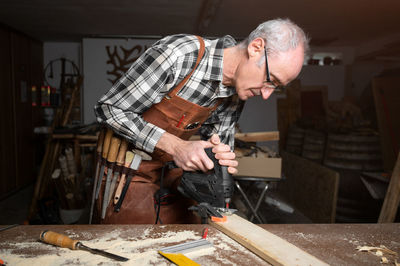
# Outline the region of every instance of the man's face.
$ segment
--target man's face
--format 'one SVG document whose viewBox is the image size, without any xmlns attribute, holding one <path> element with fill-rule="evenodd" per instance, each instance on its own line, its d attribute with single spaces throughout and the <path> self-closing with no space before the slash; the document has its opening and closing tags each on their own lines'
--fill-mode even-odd
<svg viewBox="0 0 400 266">
<path fill-rule="evenodd" d="M 250 51 L 247 60 L 243 60 L 239 65 L 236 71 L 236 78 L 235 82 L 236 90 L 241 100 L 246 100 L 249 98 L 260 95 L 264 100 L 268 99 L 274 90 L 274 86 L 265 82 L 267 77 L 266 70 L 266 62 L 260 63 L 264 55 L 264 50 L 260 49 L 254 51 Z M 296 49 L 277 55 L 268 55 L 268 63 L 271 82 L 276 86 L 284 86 L 297 77 L 301 70 L 304 58 L 304 52 L 302 47 L 297 47 Z"/>
</svg>

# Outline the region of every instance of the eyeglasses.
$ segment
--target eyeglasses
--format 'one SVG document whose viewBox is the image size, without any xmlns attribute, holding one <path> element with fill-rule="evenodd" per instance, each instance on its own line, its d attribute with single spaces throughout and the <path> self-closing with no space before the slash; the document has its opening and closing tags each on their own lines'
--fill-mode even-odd
<svg viewBox="0 0 400 266">
<path fill-rule="evenodd" d="M 263 82 L 266 84 L 267 84 L 267 86 L 275 90 L 283 91 L 284 90 L 284 86 L 280 85 L 277 85 L 272 82 L 270 76 L 268 61 L 267 52 L 266 48 L 264 49 L 266 64 L 266 81 Z"/>
</svg>

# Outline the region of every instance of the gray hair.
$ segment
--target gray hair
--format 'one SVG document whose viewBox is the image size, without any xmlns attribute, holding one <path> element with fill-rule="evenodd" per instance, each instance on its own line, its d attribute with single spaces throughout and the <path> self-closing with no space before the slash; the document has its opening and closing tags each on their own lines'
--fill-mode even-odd
<svg viewBox="0 0 400 266">
<path fill-rule="evenodd" d="M 268 53 L 278 53 L 285 52 L 291 49 L 294 49 L 301 45 L 304 47 L 304 51 L 305 55 L 309 52 L 309 39 L 301 28 L 290 20 L 286 18 L 287 19 L 277 18 L 279 19 L 270 20 L 260 24 L 255 30 L 251 32 L 247 38 L 239 44 L 243 48 L 247 47 L 254 39 L 258 38 L 262 38 L 266 41 L 267 45 L 266 46 Z"/>
</svg>

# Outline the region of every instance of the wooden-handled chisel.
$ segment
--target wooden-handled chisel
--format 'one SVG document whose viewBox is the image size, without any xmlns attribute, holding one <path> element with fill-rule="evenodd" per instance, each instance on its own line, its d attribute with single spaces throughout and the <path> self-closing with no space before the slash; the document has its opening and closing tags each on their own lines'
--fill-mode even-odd
<svg viewBox="0 0 400 266">
<path fill-rule="evenodd" d="M 115 212 L 119 212 L 121 208 L 122 204 L 130 184 L 133 177 L 133 175 L 128 175 L 128 178 L 127 178 L 122 190 L 121 195 L 114 209 Z M 142 157 L 138 154 L 134 154 L 134 157 L 130 166 L 131 169 L 134 170 L 138 170 L 142 160 Z"/>
<path fill-rule="evenodd" d="M 103 146 L 104 138 L 105 133 L 104 130 L 101 130 L 99 136 L 98 136 L 96 153 L 97 161 L 95 175 L 95 177 L 93 182 L 93 186 L 91 204 L 89 218 L 89 223 L 90 225 L 92 221 L 93 211 L 95 199 L 96 188 L 99 177 L 99 172 L 101 165 L 101 155 Z"/>
<path fill-rule="evenodd" d="M 119 199 L 124 185 L 126 180 L 126 171 L 123 171 L 118 185 L 114 196 L 114 205 L 117 204 L 117 203 Z M 134 153 L 130 151 L 127 151 L 126 153 L 124 166 L 126 169 L 130 167 L 132 161 L 134 156 Z"/>
<path fill-rule="evenodd" d="M 110 202 L 113 195 L 114 195 L 114 191 L 116 183 L 118 179 L 119 175 L 122 170 L 122 166 L 124 166 L 125 160 L 126 155 L 128 146 L 128 142 L 126 139 L 122 139 L 118 154 L 116 161 L 116 167 L 114 171 L 114 175 L 112 180 L 111 182 L 110 191 L 107 203 L 107 207 Z"/>
<path fill-rule="evenodd" d="M 99 176 L 97 181 L 96 188 L 95 199 L 97 200 L 99 196 L 101 184 L 103 177 L 105 169 L 106 162 L 108 154 L 112 136 L 113 135 L 113 131 L 109 128 L 108 128 L 104 138 L 102 150 L 102 159 L 101 157 L 102 163 L 101 168 L 99 174 Z"/>
<path fill-rule="evenodd" d="M 79 241 L 78 240 L 74 240 L 65 235 L 50 231 L 45 231 L 41 232 L 40 236 L 40 240 L 46 243 L 73 250 L 83 250 L 88 251 L 94 254 L 98 254 L 118 261 L 128 261 L 129 259 L 118 255 L 107 252 L 102 250 L 96 249 L 91 248 L 84 245 Z"/>
<path fill-rule="evenodd" d="M 121 139 L 120 139 L 116 137 L 112 137 L 109 151 L 107 159 L 107 161 L 109 164 L 107 170 L 107 175 L 106 179 L 104 192 L 102 206 L 101 218 L 103 219 L 105 218 L 106 210 L 108 204 L 108 200 L 110 191 L 111 182 L 113 171 L 113 170 L 118 153 L 121 142 Z"/>
</svg>

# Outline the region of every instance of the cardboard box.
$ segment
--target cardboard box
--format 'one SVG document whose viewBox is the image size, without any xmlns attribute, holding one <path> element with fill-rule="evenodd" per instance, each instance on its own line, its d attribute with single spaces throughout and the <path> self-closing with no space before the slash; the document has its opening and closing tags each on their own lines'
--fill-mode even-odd
<svg viewBox="0 0 400 266">
<path fill-rule="evenodd" d="M 266 158 L 260 157 L 256 158 L 252 157 L 242 157 L 236 159 L 239 163 L 237 176 L 261 177 L 270 178 L 276 178 L 280 180 L 281 176 L 282 158 Z"/>
</svg>

